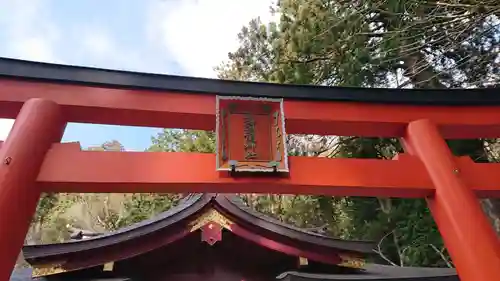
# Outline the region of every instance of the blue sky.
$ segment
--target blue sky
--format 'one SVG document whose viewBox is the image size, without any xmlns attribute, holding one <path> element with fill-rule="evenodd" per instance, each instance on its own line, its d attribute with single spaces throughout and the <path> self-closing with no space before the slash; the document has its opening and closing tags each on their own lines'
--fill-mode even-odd
<svg viewBox="0 0 500 281">
<path fill-rule="evenodd" d="M 160 73 L 204 77 L 215 77 L 212 68 L 225 60 L 228 52 L 233 50 L 238 46 L 236 36 L 241 27 L 251 19 L 259 16 L 265 21 L 270 19 L 269 8 L 271 0 L 76 0 L 0 0 L 0 56 L 38 61 L 155 73 Z M 80 141 L 83 147 L 98 145 L 106 141 L 115 139 L 121 142 L 127 150 L 141 151 L 149 146 L 151 137 L 158 132 L 160 128 L 147 128 L 71 123 L 66 130 L 63 141 Z M 12 124 L 12 120 L 0 120 L 0 139 L 5 139 Z"/>
</svg>

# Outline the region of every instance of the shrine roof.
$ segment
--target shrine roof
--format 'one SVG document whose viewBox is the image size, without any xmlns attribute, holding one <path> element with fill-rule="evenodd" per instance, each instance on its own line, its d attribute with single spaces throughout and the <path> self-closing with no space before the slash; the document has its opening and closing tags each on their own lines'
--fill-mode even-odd
<svg viewBox="0 0 500 281">
<path fill-rule="evenodd" d="M 115 245 L 133 240 L 173 226 L 190 218 L 208 208 L 214 208 L 218 209 L 237 223 L 244 223 L 249 225 L 253 228 L 268 231 L 291 240 L 339 250 L 364 254 L 372 254 L 374 246 L 373 241 L 352 241 L 337 239 L 289 225 L 251 209 L 237 196 L 232 194 L 209 194 L 191 194 L 187 196 L 176 206 L 150 219 L 125 227 L 113 232 L 109 232 L 95 237 L 81 240 L 73 240 L 63 243 L 36 245 L 24 245 L 23 252 L 25 259 L 30 262 L 36 259 L 73 253 L 103 247 Z"/>
<path fill-rule="evenodd" d="M 500 105 L 500 96 L 495 88 L 477 89 L 397 89 L 375 88 L 338 87 L 322 86 L 281 84 L 273 83 L 248 82 L 201 78 L 114 70 L 36 62 L 5 58 L 0 58 L 0 78 L 21 79 L 40 82 L 73 84 L 112 88 L 147 89 L 163 91 L 232 96 L 264 97 L 311 100 L 337 101 L 430 105 Z"/>
<path fill-rule="evenodd" d="M 364 268 L 364 272 L 357 274 L 320 274 L 296 272 L 284 272 L 277 277 L 278 280 L 287 281 L 315 281 L 328 280 L 332 281 L 337 280 L 347 281 L 352 280 L 357 280 L 361 281 L 365 280 L 376 281 L 453 281 L 459 281 L 456 270 L 451 268 L 437 268 L 415 267 L 403 267 L 374 264 L 367 264 Z"/>
<path fill-rule="evenodd" d="M 10 281 L 48 281 L 52 279 L 45 277 L 32 277 L 32 269 L 30 268 L 16 268 L 18 269 L 14 269 L 9 280 Z M 81 281 L 131 281 L 131 279 L 129 278 L 92 278 L 94 279 L 90 279 L 80 280 Z"/>
<path fill-rule="evenodd" d="M 459 281 L 455 269 L 447 268 L 433 268 L 411 267 L 404 267 L 390 266 L 375 264 L 366 264 L 363 273 L 349 274 L 320 274 L 296 272 L 285 272 L 276 277 L 277 280 L 286 281 L 333 281 L 337 280 L 342 281 L 356 280 L 361 281 L 365 280 L 376 281 L 452 281 Z M 39 281 L 47 281 L 48 279 L 44 277 L 32 278 L 31 275 L 32 270 L 30 268 L 14 269 L 9 281 L 26 281 L 30 280 Z M 132 279 L 126 278 L 100 278 L 96 279 L 90 279 L 86 281 L 129 281 Z"/>
</svg>

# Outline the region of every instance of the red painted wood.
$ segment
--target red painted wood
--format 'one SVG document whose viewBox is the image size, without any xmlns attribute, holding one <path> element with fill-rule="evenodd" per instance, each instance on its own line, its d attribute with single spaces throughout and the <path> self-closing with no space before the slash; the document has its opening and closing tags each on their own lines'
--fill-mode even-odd
<svg viewBox="0 0 500 281">
<path fill-rule="evenodd" d="M 262 247 L 252 242 L 233 234 L 228 231 L 223 231 L 223 240 L 211 246 L 199 240 L 199 232 L 194 233 L 179 241 L 166 247 L 157 249 L 144 255 L 116 263 L 114 272 L 123 276 L 140 276 L 145 280 L 190 280 L 186 278 L 193 280 L 228 280 L 238 277 L 248 280 L 273 280 L 279 274 L 283 272 L 296 269 L 296 257 L 291 256 Z"/>
<path fill-rule="evenodd" d="M 287 161 L 285 132 L 281 101 L 260 100 L 256 99 L 250 100 L 243 100 L 236 98 L 217 97 L 218 108 L 217 151 L 218 157 L 217 161 L 218 165 L 217 170 L 231 170 L 230 161 L 236 161 L 235 170 L 265 171 L 288 171 Z M 270 162 L 276 162 L 277 166 L 273 168 L 269 166 Z"/>
<path fill-rule="evenodd" d="M 62 258 L 67 262 L 65 268 L 77 274 L 74 270 L 89 269 L 93 266 L 98 266 L 109 261 L 115 261 L 113 272 L 121 276 L 138 275 L 147 280 L 158 280 L 156 278 L 171 278 L 185 276 L 214 276 L 214 271 L 225 272 L 232 272 L 247 277 L 263 275 L 269 277 L 264 280 L 270 280 L 282 272 L 295 269 L 296 257 L 287 255 L 281 252 L 272 250 L 268 247 L 262 247 L 252 241 L 240 237 L 226 230 L 223 231 L 223 239 L 212 246 L 200 241 L 201 231 L 190 232 L 180 231 L 171 231 L 167 229 L 148 237 L 144 237 L 128 243 L 104 248 L 96 248 L 78 253 L 66 255 Z M 40 261 L 40 263 L 51 262 L 47 258 Z M 60 261 L 61 257 L 56 256 L 52 261 Z M 330 254 L 336 257 L 336 252 Z M 153 275 L 154 279 L 147 279 Z"/>
<path fill-rule="evenodd" d="M 47 155 L 37 180 L 45 191 L 68 192 L 208 192 L 232 193 L 236 192 L 259 193 L 312 194 L 359 196 L 423 197 L 433 195 L 434 187 L 421 162 L 416 157 L 408 155 L 400 155 L 397 160 L 355 159 L 335 159 L 308 157 L 290 157 L 290 174 L 283 177 L 250 177 L 234 178 L 225 173 L 215 172 L 215 154 L 185 153 L 121 152 L 107 152 L 81 151 L 78 142 L 68 144 L 55 144 Z M 500 197 L 500 190 L 497 185 L 500 180 L 500 164 L 476 164 L 461 158 L 460 166 L 464 173 L 464 178 L 470 185 L 478 196 Z"/>
<path fill-rule="evenodd" d="M 173 280 L 178 281 L 201 281 L 199 280 L 208 281 L 264 281 L 273 280 L 273 276 L 260 276 L 257 272 L 253 274 L 245 274 L 241 272 L 229 270 L 221 266 L 219 267 L 215 267 L 213 271 L 209 272 L 197 273 L 186 273 L 174 274 L 162 276 L 158 276 L 151 281 L 169 281 Z"/>
<path fill-rule="evenodd" d="M 424 164 L 436 188 L 435 195 L 428 199 L 429 206 L 452 259 L 462 281 L 479 281 L 500 280 L 500 244 L 498 239 L 472 190 L 467 186 L 461 178 L 461 171 L 444 140 L 435 125 L 430 120 L 419 120 L 409 124 L 405 141 L 406 148 L 409 152 L 418 156 Z"/>
<path fill-rule="evenodd" d="M 222 239 L 222 232 L 223 228 L 218 223 L 212 222 L 210 222 L 205 225 L 201 227 L 200 232 L 201 230 L 201 240 L 209 244 L 209 245 L 213 245 L 217 242 L 221 241 Z"/>
<path fill-rule="evenodd" d="M 57 104 L 51 101 L 40 99 L 31 99 L 25 103 L 16 121 L 12 130 L 0 151 L 0 280 L 8 280 L 22 246 L 40 195 L 40 190 L 36 182 L 36 178 L 45 155 L 53 142 L 58 142 L 62 137 L 66 123 Z"/>
<path fill-rule="evenodd" d="M 234 234 L 253 242 L 263 247 L 293 256 L 297 257 L 297 259 L 300 257 L 304 257 L 314 261 L 320 262 L 328 264 L 337 264 L 341 262 L 341 260 L 337 253 L 330 253 L 330 255 L 325 255 L 315 252 L 302 249 L 279 242 L 275 240 L 269 239 L 263 236 L 258 235 L 247 230 L 243 228 L 238 225 L 232 225 L 232 230 L 231 230 Z"/>
<path fill-rule="evenodd" d="M 31 98 L 41 97 L 53 100 L 60 104 L 70 122 L 145 126 L 167 128 L 177 128 L 211 130 L 215 130 L 215 95 L 198 95 L 160 91 L 132 90 L 20 81 L 2 79 L 0 83 L 0 118 L 14 118 L 24 102 Z M 302 133 L 330 135 L 379 136 L 403 136 L 408 123 L 415 120 L 426 118 L 437 124 L 445 138 L 461 138 L 500 137 L 500 110 L 495 106 L 412 106 L 384 104 L 369 104 L 349 102 L 331 102 L 284 100 L 287 133 Z"/>
<path fill-rule="evenodd" d="M 93 123 L 213 130 L 215 126 L 215 95 L 201 95 L 117 89 L 8 80 L 0 82 L 0 118 L 14 118 L 23 107 L 13 130 L 0 152 L 0 191 L 0 280 L 7 279 L 25 234 L 41 190 L 73 192 L 251 192 L 404 197 L 434 197 L 428 201 L 463 281 L 500 280 L 500 258 L 497 238 L 493 235 L 474 195 L 500 197 L 498 184 L 500 171 L 498 164 L 475 164 L 467 160 L 458 160 L 452 157 L 442 138 L 500 137 L 500 111 L 498 106 L 477 107 L 473 106 L 413 106 L 336 102 L 284 101 L 287 133 L 311 133 L 327 135 L 386 136 L 404 137 L 408 145 L 425 165 L 415 159 L 392 161 L 349 159 L 320 159 L 294 158 L 290 160 L 291 172 L 288 178 L 233 178 L 215 172 L 215 155 L 188 154 L 83 152 L 63 146 L 54 146 L 44 161 L 44 156 L 51 143 L 60 139 L 66 121 Z M 450 170 L 459 167 L 459 177 Z M 58 112 L 58 106 L 48 100 L 59 103 L 62 113 Z M 43 166 L 37 178 L 38 169 L 43 160 Z M 40 97 L 47 100 L 31 100 Z M 413 122 L 420 119 L 431 120 Z"/>
<path fill-rule="evenodd" d="M 170 233 L 160 232 L 150 237 L 144 237 L 136 241 L 132 241 L 125 244 L 118 244 L 104 248 L 90 249 L 86 251 L 79 252 L 65 256 L 67 259 L 64 269 L 73 271 L 101 265 L 111 261 L 118 262 L 140 256 L 175 242 L 185 237 L 191 233 L 185 227 L 184 229 L 180 229 L 174 233 Z M 53 260 L 58 262 L 59 256 L 55 256 Z M 41 262 L 50 262 L 50 259 L 45 259 Z"/>
<path fill-rule="evenodd" d="M 248 248 L 238 248 L 238 244 L 232 244 L 236 250 L 220 249 L 218 246 L 222 244 L 217 244 L 212 247 L 206 246 L 202 248 L 196 248 L 196 252 L 188 248 L 183 249 L 192 251 L 175 256 L 180 261 L 175 261 L 162 265 L 152 267 L 155 273 L 150 275 L 155 276 L 150 280 L 241 280 L 256 281 L 273 280 L 277 275 L 279 270 L 287 269 L 280 260 L 276 260 L 274 256 L 271 257 L 263 255 L 267 252 L 256 254 L 255 252 L 251 253 Z M 269 261 L 268 265 L 262 262 Z M 198 253 L 193 256 L 193 252 Z M 257 258 L 261 262 L 256 262 Z M 152 257 L 147 260 L 151 261 Z M 145 271 L 147 267 L 142 269 Z"/>
</svg>

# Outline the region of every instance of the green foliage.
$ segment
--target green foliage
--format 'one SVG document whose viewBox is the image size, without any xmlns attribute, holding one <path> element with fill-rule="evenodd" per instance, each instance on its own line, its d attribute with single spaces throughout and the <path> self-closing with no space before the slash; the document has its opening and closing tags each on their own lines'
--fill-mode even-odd
<svg viewBox="0 0 500 281">
<path fill-rule="evenodd" d="M 488 87 L 496 85 L 500 78 L 499 53 L 500 41 L 498 23 L 498 4 L 487 3 L 488 8 L 476 9 L 485 3 L 477 2 L 467 5 L 422 1 L 391 1 L 373 0 L 354 3 L 339 1 L 307 0 L 281 0 L 275 8 L 275 12 L 280 14 L 280 22 L 264 25 L 258 20 L 253 21 L 240 32 L 240 47 L 229 55 L 229 61 L 217 68 L 220 78 L 248 80 L 259 80 L 283 83 L 336 85 L 341 86 L 387 86 L 428 88 L 445 87 Z"/>
<path fill-rule="evenodd" d="M 33 221 L 30 233 L 28 237 L 29 243 L 54 243 L 68 240 L 70 233 L 69 228 L 74 228 L 100 232 L 111 231 L 147 219 L 176 205 L 181 196 L 177 194 L 159 194 L 137 193 L 127 195 L 102 193 L 88 194 L 63 194 L 43 194 L 39 202 L 36 214 Z M 152 139 L 152 145 L 147 151 L 213 152 L 215 145 L 214 134 L 210 132 L 181 130 L 165 130 Z M 120 142 L 113 140 L 96 147 L 89 147 L 88 150 L 97 151 L 125 151 Z"/>
<path fill-rule="evenodd" d="M 152 145 L 147 150 L 151 152 L 190 152 L 211 153 L 215 153 L 215 135 L 213 132 L 194 130 L 165 129 L 152 138 Z M 124 206 L 124 213 L 117 227 L 121 227 L 147 219 L 176 205 L 182 196 L 178 194 L 150 194 L 138 193 L 132 195 L 127 201 Z"/>
<path fill-rule="evenodd" d="M 154 137 L 152 137 L 152 144 L 148 151 L 157 152 L 163 151 L 164 152 L 190 152 L 211 153 L 215 153 L 215 133 L 210 131 L 190 130 L 169 129 L 165 129 Z"/>
<path fill-rule="evenodd" d="M 125 150 L 123 146 L 119 141 L 115 140 L 110 140 L 112 141 L 108 141 L 99 146 L 94 147 L 90 147 L 86 150 L 95 151 L 123 151 Z"/>
<path fill-rule="evenodd" d="M 46 216 L 57 206 L 59 200 L 57 194 L 49 193 L 43 193 L 40 198 L 38 203 L 37 210 L 34 217 L 34 221 L 37 222 L 43 221 Z"/>
<path fill-rule="evenodd" d="M 142 221 L 150 218 L 175 206 L 178 202 L 181 196 L 174 194 L 155 194 L 137 193 L 133 194 L 125 204 L 125 211 L 126 215 L 122 218 L 116 228 L 118 228 Z"/>
<path fill-rule="evenodd" d="M 397 265 L 405 266 L 449 266 L 449 258 L 445 252 L 441 252 L 444 248 L 442 240 L 430 213 L 423 199 L 360 198 L 348 198 L 345 210 L 351 223 L 347 227 L 347 237 L 353 239 L 367 239 L 379 241 L 377 251 L 383 259 Z M 349 138 L 340 138 L 341 145 L 338 157 L 367 158 L 381 158 L 390 159 L 398 152 L 402 151 L 401 146 L 396 139 L 366 138 Z"/>
<path fill-rule="evenodd" d="M 111 207 L 109 203 L 112 194 L 71 194 L 65 193 L 55 194 L 51 193 L 49 194 L 43 193 L 39 201 L 36 212 L 29 232 L 27 238 L 27 243 L 55 243 L 65 241 L 69 239 L 70 234 L 68 227 L 77 226 L 87 230 L 96 230 L 100 231 L 113 230 L 120 226 L 121 202 Z M 105 143 L 97 147 L 89 147 L 88 150 L 99 151 L 124 151 L 123 147 L 118 141 L 114 140 Z"/>
<path fill-rule="evenodd" d="M 262 24 L 258 19 L 253 21 L 240 32 L 240 47 L 229 55 L 229 61 L 223 63 L 217 69 L 220 78 L 298 84 L 316 84 L 341 86 L 434 88 L 451 87 L 486 87 L 497 84 L 500 78 L 498 65 L 500 40 L 495 22 L 498 17 L 498 5 L 490 3 L 488 8 L 477 9 L 481 4 L 474 2 L 466 5 L 423 1 L 383 1 L 375 0 L 354 2 L 311 0 L 280 0 L 274 10 L 280 15 L 279 23 Z M 354 239 L 372 239 L 380 241 L 380 256 L 392 263 L 402 265 L 449 266 L 447 254 L 435 225 L 423 200 L 375 198 L 336 198 L 300 196 L 285 200 L 267 196 L 252 196 L 249 204 L 260 210 L 301 226 L 328 224 L 331 235 Z M 390 158 L 403 149 L 396 139 L 348 137 L 339 137 L 337 145 L 330 154 L 339 157 L 372 158 Z M 449 141 L 450 146 L 456 155 L 470 155 L 477 161 L 487 161 L 483 140 Z M 293 152 L 299 155 L 311 155 L 301 147 Z M 275 202 L 279 203 L 279 208 L 272 207 Z"/>
</svg>

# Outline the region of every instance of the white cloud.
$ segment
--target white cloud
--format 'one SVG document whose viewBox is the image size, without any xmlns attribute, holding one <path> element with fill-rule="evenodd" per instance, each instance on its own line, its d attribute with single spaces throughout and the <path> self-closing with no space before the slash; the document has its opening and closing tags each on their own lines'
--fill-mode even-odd
<svg viewBox="0 0 500 281">
<path fill-rule="evenodd" d="M 78 34 L 78 39 L 77 37 L 79 57 L 83 59 L 82 62 L 85 66 L 89 66 L 112 69 L 145 72 L 159 72 L 156 64 L 152 63 L 151 58 L 156 58 L 153 56 L 149 56 L 148 50 L 143 44 L 139 44 L 132 46 L 120 43 L 116 36 L 106 26 L 96 25 L 80 25 L 73 29 L 73 34 Z"/>
<path fill-rule="evenodd" d="M 13 119 L 0 119 L 0 141 L 5 141 L 5 140 L 10 132 L 11 128 L 12 128 L 14 121 Z"/>
<path fill-rule="evenodd" d="M 59 36 L 58 29 L 51 23 L 47 8 L 47 0 L 0 0 L 0 27 L 6 39 L 3 46 L 4 50 L 9 57 L 31 60 L 50 62 L 58 62 L 53 50 L 53 45 Z"/>
<path fill-rule="evenodd" d="M 238 47 L 237 35 L 241 29 L 245 25 L 253 18 L 260 17 L 263 22 L 271 21 L 270 7 L 273 1 L 267 0 L 189 0 L 173 1 L 153 1 L 151 5 L 149 29 L 150 36 L 164 47 L 169 55 L 173 56 L 176 60 L 186 71 L 189 76 L 216 77 L 212 67 L 219 65 L 222 61 L 227 59 L 228 52 L 233 51 Z"/>
<path fill-rule="evenodd" d="M 32 37 L 28 37 L 20 38 L 11 42 L 9 48 L 11 49 L 10 52 L 13 57 L 22 59 L 35 61 L 54 62 L 58 62 L 53 52 L 49 42 L 45 38 L 37 36 Z"/>
<path fill-rule="evenodd" d="M 149 5 L 147 31 L 154 45 L 181 65 L 188 76 L 215 77 L 213 68 L 226 59 L 228 52 L 235 50 L 238 46 L 237 34 L 252 18 L 260 17 L 265 22 L 271 19 L 269 8 L 272 0 L 151 0 Z M 0 0 L 0 29 L 5 40 L 0 47 L 3 56 L 29 60 L 62 63 L 55 49 L 58 43 L 64 43 L 68 38 L 62 38 L 60 27 L 51 22 L 50 7 L 57 3 L 50 0 Z M 86 25 L 78 27 L 74 30 L 79 36 L 80 45 L 87 65 L 92 65 L 99 61 L 99 67 L 103 64 L 110 68 L 137 70 L 147 72 L 142 52 L 121 47 L 104 27 Z M 0 119 L 0 140 L 5 140 L 13 124 L 13 120 Z"/>
<path fill-rule="evenodd" d="M 108 33 L 102 29 L 96 27 L 92 28 L 85 28 L 81 34 L 82 40 L 82 46 L 87 51 L 93 55 L 100 57 L 107 56 L 114 53 L 115 49 L 115 44 Z"/>
<path fill-rule="evenodd" d="M 46 9 L 46 0 L 0 0 L 0 28 L 5 39 L 1 47 L 6 56 L 28 60 L 51 62 L 58 62 L 53 50 L 54 41 L 58 39 L 58 32 L 54 25 L 51 24 Z M 7 137 L 15 121 L 11 119 L 0 119 L 0 140 L 4 141 Z"/>
</svg>

